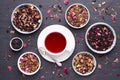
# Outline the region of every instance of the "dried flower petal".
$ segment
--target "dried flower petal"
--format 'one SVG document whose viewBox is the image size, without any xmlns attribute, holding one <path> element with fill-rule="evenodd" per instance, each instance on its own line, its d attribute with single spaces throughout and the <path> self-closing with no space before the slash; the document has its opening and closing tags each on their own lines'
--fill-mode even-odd
<svg viewBox="0 0 120 80">
<path fill-rule="evenodd" d="M 65 66 L 64 71 L 65 72 L 63 73 L 68 74 L 68 70 Z"/>
<path fill-rule="evenodd" d="M 44 79 L 46 77 L 43 75 L 39 78 Z"/>
<path fill-rule="evenodd" d="M 28 47 L 28 43 L 24 43 L 23 45 L 25 48 Z"/>
<path fill-rule="evenodd" d="M 120 73 L 116 75 L 118 76 L 119 77 L 120 77 Z"/>
<path fill-rule="evenodd" d="M 117 20 L 116 16 L 112 16 L 112 21 L 116 21 Z"/>
<path fill-rule="evenodd" d="M 102 65 L 100 64 L 98 64 L 98 69 L 102 69 Z"/>
<path fill-rule="evenodd" d="M 51 13 L 53 11 L 50 9 L 48 9 L 47 13 Z"/>
<path fill-rule="evenodd" d="M 8 67 L 8 71 L 12 71 L 12 66 L 8 66 L 7 69 Z"/>
<path fill-rule="evenodd" d="M 69 0 L 64 0 L 64 4 L 67 5 L 69 4 Z"/>
<path fill-rule="evenodd" d="M 115 58 L 113 62 L 115 63 L 118 63 L 119 61 L 119 59 L 117 58 L 116 59 Z"/>
<path fill-rule="evenodd" d="M 15 33 L 15 30 L 10 30 L 10 33 L 13 34 Z"/>
</svg>

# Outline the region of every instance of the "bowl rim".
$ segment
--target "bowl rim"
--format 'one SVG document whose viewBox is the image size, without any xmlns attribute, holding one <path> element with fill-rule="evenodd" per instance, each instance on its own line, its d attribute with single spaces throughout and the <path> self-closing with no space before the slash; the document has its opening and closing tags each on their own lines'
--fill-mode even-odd
<svg viewBox="0 0 120 80">
<path fill-rule="evenodd" d="M 24 52 L 23 55 L 22 53 L 18 59 L 17 64 L 18 68 L 20 71 L 21 72 L 26 75 L 32 75 L 36 74 L 39 70 L 41 66 L 41 61 L 37 54 L 33 52 Z M 19 62 L 21 57 L 26 54 L 31 54 L 35 55 L 38 59 L 39 61 L 39 65 L 37 70 L 31 73 L 28 73 L 24 71 L 20 68 Z"/>
<path fill-rule="evenodd" d="M 11 17 L 11 21 L 12 25 L 16 31 L 18 31 L 20 33 L 25 34 L 29 34 L 33 33 L 39 29 L 42 24 L 43 18 L 41 10 L 35 5 L 31 3 L 24 3 L 20 4 L 14 8 L 14 10 L 12 12 Z M 24 6 L 25 5 L 31 5 L 35 7 L 38 11 L 41 16 L 41 21 L 36 29 L 32 31 L 28 32 L 22 31 L 15 26 L 13 22 L 14 14 L 17 9 L 22 6 Z"/>
<path fill-rule="evenodd" d="M 78 29 L 82 28 L 86 26 L 90 20 L 90 12 L 87 7 L 83 4 L 79 3 L 74 3 L 72 4 L 66 9 L 65 14 L 65 19 L 68 25 L 73 28 Z M 69 9 L 73 6 L 75 5 L 79 5 L 82 6 L 87 10 L 88 14 L 88 19 L 86 23 L 87 24 L 82 25 L 84 26 L 78 27 L 74 26 L 69 23 L 66 17 L 67 17 L 67 13 Z"/>
<path fill-rule="evenodd" d="M 85 34 L 85 41 L 89 49 L 96 53 L 100 54 L 104 54 L 110 52 L 114 47 L 116 43 L 116 34 L 114 29 L 108 24 L 104 22 L 99 22 L 92 24 L 87 30 Z M 90 44 L 88 42 L 87 38 L 87 34 L 92 27 L 97 25 L 104 25 L 108 27 L 112 32 L 114 37 L 114 39 L 113 43 L 110 48 L 104 51 L 100 51 L 96 50 L 90 46 Z"/>
<path fill-rule="evenodd" d="M 96 68 L 97 64 L 96 58 L 93 56 L 94 55 L 89 52 L 85 51 L 80 51 L 82 52 L 79 52 L 73 57 L 72 62 L 72 66 L 74 71 L 79 75 L 84 76 L 88 76 L 94 72 Z M 87 54 L 92 56 L 94 61 L 94 67 L 92 71 L 88 73 L 84 74 L 81 73 L 76 70 L 74 64 L 74 60 L 77 55 L 79 55 L 80 54 Z"/>
<path fill-rule="evenodd" d="M 10 41 L 9 46 L 10 44 L 10 48 L 14 51 L 20 51 L 23 47 L 23 43 L 24 45 L 23 40 L 19 37 L 13 37 Z M 14 49 L 12 46 L 12 42 L 14 39 L 18 39 L 22 42 L 22 46 L 18 49 Z"/>
</svg>

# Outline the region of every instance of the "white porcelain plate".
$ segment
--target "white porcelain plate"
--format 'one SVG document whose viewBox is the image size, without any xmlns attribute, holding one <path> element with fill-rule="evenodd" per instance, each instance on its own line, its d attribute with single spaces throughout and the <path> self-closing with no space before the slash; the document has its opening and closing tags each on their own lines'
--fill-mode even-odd
<svg viewBox="0 0 120 80">
<path fill-rule="evenodd" d="M 72 54 L 74 50 L 75 46 L 75 39 L 71 31 L 65 27 L 61 25 L 51 25 L 45 28 L 45 29 L 41 31 L 40 36 L 39 34 L 37 44 L 39 50 L 40 47 L 45 48 L 44 42 L 47 35 L 52 32 L 58 32 L 64 35 L 66 39 L 67 42 L 66 47 L 63 53 L 64 54 L 58 55 L 57 55 L 53 58 L 59 62 L 61 62 L 67 60 Z M 53 60 L 46 55 L 40 53 L 43 58 L 50 62 L 55 62 Z"/>
</svg>

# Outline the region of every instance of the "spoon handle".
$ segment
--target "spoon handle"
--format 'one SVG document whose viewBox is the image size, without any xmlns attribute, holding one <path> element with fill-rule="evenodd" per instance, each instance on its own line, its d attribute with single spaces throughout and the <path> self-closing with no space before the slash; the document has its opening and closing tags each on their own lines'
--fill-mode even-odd
<svg viewBox="0 0 120 80">
<path fill-rule="evenodd" d="M 45 49 L 41 47 L 39 48 L 39 52 L 43 54 L 44 55 L 45 55 L 51 59 L 60 67 L 62 66 L 62 63 L 59 62 L 50 55 L 46 53 Z"/>
</svg>

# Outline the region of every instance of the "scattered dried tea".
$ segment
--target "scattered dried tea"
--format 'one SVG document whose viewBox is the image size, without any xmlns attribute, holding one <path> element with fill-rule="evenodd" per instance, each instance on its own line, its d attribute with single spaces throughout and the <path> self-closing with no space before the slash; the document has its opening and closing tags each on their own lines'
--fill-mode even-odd
<svg viewBox="0 0 120 80">
<path fill-rule="evenodd" d="M 62 11 L 63 13 L 62 6 L 61 5 L 57 3 L 58 4 L 55 4 L 51 5 L 47 11 L 48 16 L 46 18 L 47 21 L 50 17 L 51 20 L 57 19 L 55 20 L 58 20 L 58 22 L 61 22 L 61 17 Z"/>
</svg>

